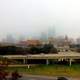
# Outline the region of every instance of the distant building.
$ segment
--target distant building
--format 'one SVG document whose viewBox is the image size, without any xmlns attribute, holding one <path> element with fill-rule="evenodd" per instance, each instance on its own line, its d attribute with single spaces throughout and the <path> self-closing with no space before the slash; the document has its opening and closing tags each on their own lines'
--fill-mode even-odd
<svg viewBox="0 0 80 80">
<path fill-rule="evenodd" d="M 58 51 L 70 51 L 69 44 L 70 46 L 71 42 L 69 38 L 67 37 L 69 36 L 64 36 L 66 37 L 58 37 L 56 40 L 56 44 Z"/>
<path fill-rule="evenodd" d="M 23 46 L 37 46 L 42 44 L 43 43 L 39 40 L 27 40 L 25 41 L 20 41 L 18 44 L 18 45 Z"/>
<path fill-rule="evenodd" d="M 77 44 L 80 44 L 80 38 L 77 38 L 76 41 Z"/>
<path fill-rule="evenodd" d="M 6 39 L 5 40 L 6 43 L 15 43 L 16 42 L 15 38 L 11 35 L 7 35 Z"/>
<path fill-rule="evenodd" d="M 45 43 L 48 39 L 48 37 L 47 33 L 43 32 L 41 34 L 40 40 L 45 41 Z"/>
<path fill-rule="evenodd" d="M 40 45 L 43 43 L 39 40 L 27 40 L 27 45 L 35 46 Z"/>
<path fill-rule="evenodd" d="M 55 27 L 51 26 L 53 27 L 49 27 L 48 32 L 48 38 L 53 37 L 51 38 L 55 37 Z"/>
</svg>

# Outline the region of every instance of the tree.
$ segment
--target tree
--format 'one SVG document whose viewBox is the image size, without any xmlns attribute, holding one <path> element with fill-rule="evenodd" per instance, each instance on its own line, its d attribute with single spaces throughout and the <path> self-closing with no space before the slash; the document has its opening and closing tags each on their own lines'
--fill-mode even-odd
<svg viewBox="0 0 80 80">
<path fill-rule="evenodd" d="M 55 48 L 54 48 L 53 44 L 50 43 L 48 44 L 43 45 L 42 52 L 44 53 L 48 53 L 52 52 L 55 53 L 53 52 L 57 53 L 57 49 Z"/>
<path fill-rule="evenodd" d="M 36 46 L 32 46 L 30 49 L 30 53 L 33 54 L 39 54 L 39 48 Z"/>
</svg>

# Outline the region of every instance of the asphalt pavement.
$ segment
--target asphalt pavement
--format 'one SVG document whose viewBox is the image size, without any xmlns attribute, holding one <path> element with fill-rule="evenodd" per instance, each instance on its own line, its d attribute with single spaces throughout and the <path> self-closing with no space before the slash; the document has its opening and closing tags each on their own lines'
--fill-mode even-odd
<svg viewBox="0 0 80 80">
<path fill-rule="evenodd" d="M 57 78 L 52 78 L 54 79 L 48 78 L 44 78 L 32 77 L 24 77 L 18 80 L 57 80 Z M 68 78 L 68 80 L 80 80 L 80 79 L 76 78 Z"/>
<path fill-rule="evenodd" d="M 24 77 L 17 79 L 20 80 L 57 80 L 57 77 L 53 77 L 43 76 L 31 75 L 25 75 L 27 76 L 22 76 Z M 65 77 L 69 80 L 80 80 L 80 78 L 75 78 Z M 9 78 L 9 80 L 10 80 L 10 79 Z"/>
<path fill-rule="evenodd" d="M 27 75 L 29 76 L 24 76 L 18 80 L 57 80 L 57 77 L 53 77 L 43 76 L 33 76 L 29 75 L 31 76 Z M 75 79 L 67 77 L 68 80 L 77 80 L 79 79 Z"/>
<path fill-rule="evenodd" d="M 55 78 L 51 79 L 52 78 L 47 78 L 35 77 L 24 77 L 19 80 L 57 80 Z"/>
</svg>

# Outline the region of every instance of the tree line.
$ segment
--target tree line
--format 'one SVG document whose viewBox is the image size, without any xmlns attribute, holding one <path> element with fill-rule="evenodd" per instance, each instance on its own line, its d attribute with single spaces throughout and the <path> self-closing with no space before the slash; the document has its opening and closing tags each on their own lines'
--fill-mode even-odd
<svg viewBox="0 0 80 80">
<path fill-rule="evenodd" d="M 38 54 L 42 53 L 46 54 L 53 53 L 57 53 L 57 49 L 51 44 L 43 44 L 45 45 L 36 46 L 32 46 L 22 47 L 11 45 L 13 46 L 0 46 L 0 55 L 15 55 L 19 54 L 23 55 L 28 54 Z"/>
</svg>

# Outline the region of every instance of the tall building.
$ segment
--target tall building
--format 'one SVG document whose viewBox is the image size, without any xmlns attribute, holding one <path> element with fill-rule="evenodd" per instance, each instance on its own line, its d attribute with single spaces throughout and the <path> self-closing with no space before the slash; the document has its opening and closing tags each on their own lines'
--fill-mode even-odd
<svg viewBox="0 0 80 80">
<path fill-rule="evenodd" d="M 47 41 L 48 39 L 48 37 L 47 32 L 42 32 L 41 35 L 40 39 L 43 41 Z"/>
<path fill-rule="evenodd" d="M 8 43 L 15 43 L 16 42 L 15 38 L 11 35 L 7 35 L 5 41 Z"/>
<path fill-rule="evenodd" d="M 80 38 L 77 38 L 76 41 L 77 44 L 80 44 Z"/>
<path fill-rule="evenodd" d="M 48 38 L 52 38 L 55 37 L 55 32 L 54 27 L 50 27 L 48 30 Z"/>
</svg>

